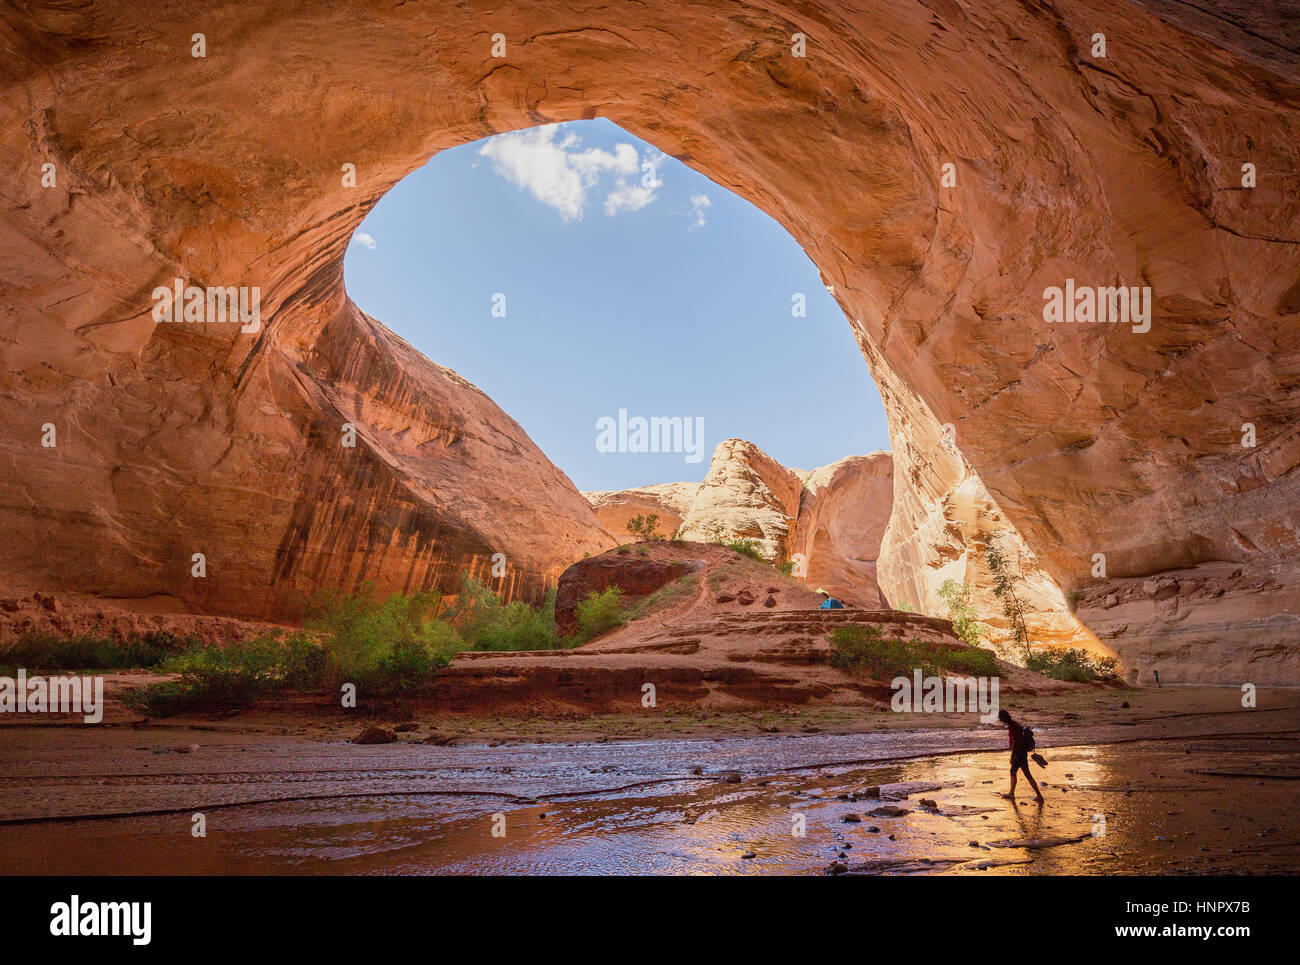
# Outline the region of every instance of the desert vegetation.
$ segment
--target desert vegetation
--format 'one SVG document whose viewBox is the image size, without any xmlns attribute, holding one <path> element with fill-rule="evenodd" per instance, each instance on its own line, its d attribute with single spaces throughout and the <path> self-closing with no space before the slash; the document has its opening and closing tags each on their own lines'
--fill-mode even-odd
<svg viewBox="0 0 1300 965">
<path fill-rule="evenodd" d="M 365 695 L 414 696 L 426 690 L 455 653 L 467 650 L 506 651 L 553 649 L 584 641 L 621 621 L 617 596 L 592 594 L 579 608 L 579 633 L 577 639 L 562 641 L 555 635 L 553 589 L 538 608 L 519 601 L 506 604 L 482 582 L 464 577 L 456 595 L 449 599 L 434 591 L 379 597 L 369 585 L 354 595 L 328 591 L 316 594 L 306 603 L 303 629 L 270 634 L 223 646 L 193 645 L 138 664 L 180 676 L 177 680 L 158 683 L 132 692 L 126 699 L 136 710 L 151 716 L 242 707 L 267 694 L 279 691 L 332 691 L 349 682 Z"/>
<path fill-rule="evenodd" d="M 1042 648 L 1031 654 L 1026 662 L 1027 669 L 1059 680 L 1075 682 L 1113 682 L 1119 679 L 1117 658 L 1093 654 L 1082 648 L 1058 647 Z"/>
<path fill-rule="evenodd" d="M 577 632 L 574 637 L 574 643 L 584 643 L 613 629 L 624 622 L 623 610 L 621 598 L 623 592 L 616 586 L 612 586 L 601 592 L 591 592 L 576 606 Z"/>
<path fill-rule="evenodd" d="M 736 552 L 762 563 L 768 564 L 772 563 L 762 553 L 761 545 L 757 540 L 749 539 L 725 539 L 722 544 Z"/>
<path fill-rule="evenodd" d="M 639 620 L 681 600 L 695 590 L 699 581 L 698 573 L 688 573 L 677 580 L 662 587 L 658 590 L 638 601 L 628 612 L 628 620 Z"/>
<path fill-rule="evenodd" d="M 949 618 L 953 625 L 954 633 L 965 643 L 971 646 L 978 646 L 983 634 L 983 629 L 971 604 L 971 589 L 969 585 L 949 579 L 943 582 L 938 590 L 939 597 L 947 605 Z"/>
<path fill-rule="evenodd" d="M 151 631 L 121 639 L 103 635 L 85 634 L 66 636 L 46 631 L 31 631 L 17 636 L 13 641 L 0 646 L 0 674 L 12 676 L 19 667 L 47 671 L 97 671 L 156 667 L 170 657 L 200 645 L 196 639 L 159 631 Z"/>
<path fill-rule="evenodd" d="M 1012 645 L 1018 649 L 1021 657 L 1027 663 L 1031 655 L 1029 634 L 1025 618 L 1026 608 L 1016 588 L 1025 582 L 1020 567 L 1019 561 L 1013 562 L 1001 545 L 997 536 L 990 536 L 985 546 L 985 557 L 993 583 L 993 593 L 999 602 L 1010 625 Z"/>
<path fill-rule="evenodd" d="M 996 676 L 999 672 L 995 656 L 990 651 L 980 648 L 952 648 L 940 644 L 908 639 L 898 636 L 886 638 L 880 627 L 872 625 L 836 627 L 830 634 L 831 650 L 830 663 L 837 668 L 860 673 L 878 680 L 889 680 L 898 676 L 910 676 L 918 667 L 925 676 Z"/>
<path fill-rule="evenodd" d="M 664 539 L 664 535 L 658 530 L 659 515 L 655 514 L 639 515 L 632 516 L 625 527 L 637 542 L 651 542 Z"/>
</svg>

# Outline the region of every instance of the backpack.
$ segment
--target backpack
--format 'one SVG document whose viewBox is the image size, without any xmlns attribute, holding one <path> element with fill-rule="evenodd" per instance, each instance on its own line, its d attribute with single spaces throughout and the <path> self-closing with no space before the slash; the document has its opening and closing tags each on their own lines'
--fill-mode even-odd
<svg viewBox="0 0 1300 965">
<path fill-rule="evenodd" d="M 1026 754 L 1031 753 L 1036 749 L 1036 744 L 1034 736 L 1034 732 L 1031 727 L 1022 725 L 1022 741 Z"/>
</svg>

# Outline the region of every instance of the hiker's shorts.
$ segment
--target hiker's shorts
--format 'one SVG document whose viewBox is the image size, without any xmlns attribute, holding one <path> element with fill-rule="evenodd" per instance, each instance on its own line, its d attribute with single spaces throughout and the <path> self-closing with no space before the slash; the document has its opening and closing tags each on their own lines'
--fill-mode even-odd
<svg viewBox="0 0 1300 965">
<path fill-rule="evenodd" d="M 1029 773 L 1028 760 L 1028 751 L 1022 752 L 1012 752 L 1011 759 L 1011 771 L 1022 770 L 1027 774 Z"/>
</svg>

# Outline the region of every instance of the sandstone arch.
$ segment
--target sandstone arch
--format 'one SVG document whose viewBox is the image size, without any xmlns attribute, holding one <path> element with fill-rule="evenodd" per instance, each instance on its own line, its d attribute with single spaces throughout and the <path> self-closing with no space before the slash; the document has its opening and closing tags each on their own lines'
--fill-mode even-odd
<svg viewBox="0 0 1300 965">
<path fill-rule="evenodd" d="M 505 551 L 516 592 L 531 593 L 557 561 L 606 546 L 589 507 L 504 412 L 351 305 L 342 288 L 342 251 L 369 207 L 396 181 L 443 147 L 552 120 L 605 116 L 773 214 L 814 258 L 851 319 L 892 418 L 897 506 L 879 571 L 897 592 L 922 605 L 924 579 L 903 573 L 954 486 L 972 474 L 1060 589 L 1084 588 L 1082 620 L 1108 634 L 1107 599 L 1135 610 L 1114 644 L 1130 662 L 1172 659 L 1195 673 L 1258 667 L 1264 679 L 1295 679 L 1298 323 L 1296 145 L 1300 143 L 1294 68 L 1280 42 L 1285 16 L 1258 15 L 1248 34 L 1199 13 L 1194 33 L 1121 0 L 1022 6 L 989 1 L 637 4 L 603 12 L 535 2 L 319 5 L 286 10 L 275 4 L 121 3 L 27 3 L 0 13 L 0 156 L 8 173 L 3 236 L 1 569 L 9 579 L 118 596 L 172 595 L 199 609 L 262 614 L 283 611 L 297 591 L 319 582 L 425 585 Z M 1145 337 L 1040 323 L 1041 290 L 1066 278 L 1152 286 L 1157 324 Z M 261 287 L 265 325 L 251 336 L 224 326 L 155 326 L 148 313 L 152 288 L 173 278 Z M 1129 599 L 1134 586 L 1172 571 L 1176 594 Z M 344 456 L 333 439 L 342 420 L 362 426 L 362 446 Z M 195 546 L 207 547 L 213 576 L 194 582 L 186 564 Z M 1084 39 L 1103 30 L 1107 60 L 1085 57 Z M 1255 190 L 1237 186 L 1242 160 L 1261 172 Z M 59 448 L 39 447 L 40 425 L 60 425 Z M 959 453 L 938 446 L 940 423 L 954 425 Z M 1096 551 L 1110 561 L 1104 586 L 1088 574 Z M 809 57 L 790 57 L 792 33 L 807 34 Z M 957 187 L 939 187 L 939 166 L 956 163 Z M 1239 446 L 1241 423 L 1256 425 L 1259 447 Z M 507 37 L 508 57 L 491 58 L 491 34 Z M 190 57 L 193 33 L 206 34 L 207 58 Z M 340 185 L 341 164 L 356 165 L 357 187 Z M 57 187 L 40 186 L 45 163 L 58 173 Z"/>
</svg>

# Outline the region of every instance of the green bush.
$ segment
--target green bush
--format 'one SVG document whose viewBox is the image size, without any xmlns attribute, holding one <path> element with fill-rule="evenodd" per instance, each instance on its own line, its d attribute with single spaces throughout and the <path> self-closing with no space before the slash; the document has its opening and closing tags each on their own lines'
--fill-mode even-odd
<svg viewBox="0 0 1300 965">
<path fill-rule="evenodd" d="M 102 670 L 155 667 L 172 655 L 197 645 L 196 640 L 161 631 L 151 631 L 120 640 L 109 637 L 83 634 L 68 637 L 45 631 L 28 631 L 0 649 L 0 665 L 47 671 Z"/>
<path fill-rule="evenodd" d="M 377 598 L 369 584 L 353 596 L 325 590 L 307 602 L 304 632 L 264 636 L 223 647 L 196 647 L 160 662 L 160 670 L 179 674 L 181 679 L 133 691 L 126 699 L 132 707 L 150 716 L 244 707 L 266 693 L 278 690 L 336 690 L 342 683 L 352 683 L 366 695 L 413 695 L 424 690 L 455 653 L 466 649 L 510 651 L 555 648 L 557 644 L 554 628 L 555 590 L 550 591 L 539 609 L 518 601 L 505 606 L 483 582 L 464 578 L 455 601 L 444 609 L 441 595 L 433 591 Z"/>
<path fill-rule="evenodd" d="M 873 625 L 836 627 L 830 634 L 832 649 L 830 659 L 832 666 L 852 671 L 860 671 L 876 680 L 888 680 L 898 676 L 911 676 L 914 670 L 920 668 L 924 676 L 996 676 L 1000 672 L 993 653 L 980 648 L 952 648 L 940 644 L 909 640 L 899 637 L 885 638 L 880 627 Z"/>
<path fill-rule="evenodd" d="M 555 637 L 554 616 L 556 594 L 554 588 L 548 591 L 540 607 L 535 608 L 521 601 L 504 604 L 494 592 L 481 582 L 463 577 L 455 603 L 443 614 L 444 620 L 464 642 L 462 647 L 480 651 L 519 651 L 553 649 L 560 645 Z"/>
<path fill-rule="evenodd" d="M 164 718 L 187 712 L 200 712 L 218 708 L 206 705 L 204 695 L 182 681 L 169 681 L 132 690 L 123 694 L 122 701 L 127 707 L 148 718 Z"/>
<path fill-rule="evenodd" d="M 647 542 L 662 540 L 664 535 L 657 529 L 659 519 L 658 514 L 650 514 L 643 516 L 638 514 L 632 517 L 626 525 L 626 529 L 636 540 Z"/>
<path fill-rule="evenodd" d="M 955 634 L 965 643 L 971 646 L 977 646 L 983 634 L 983 628 L 977 619 L 975 611 L 970 604 L 971 588 L 966 584 L 947 579 L 939 587 L 938 594 L 947 606 Z"/>
<path fill-rule="evenodd" d="M 1119 679 L 1117 658 L 1091 654 L 1083 648 L 1050 647 L 1033 651 L 1026 660 L 1026 668 L 1030 670 L 1058 680 L 1074 682 L 1111 681 Z"/>
<path fill-rule="evenodd" d="M 281 658 L 281 683 L 288 689 L 301 691 L 319 689 L 324 685 L 326 661 L 326 652 L 319 642 L 306 634 L 296 633 L 284 640 Z"/>
<path fill-rule="evenodd" d="M 623 623 L 621 599 L 622 591 L 617 586 L 611 587 L 600 593 L 593 591 L 575 607 L 578 627 L 577 638 L 582 642 L 588 641 L 609 631 Z"/>
<path fill-rule="evenodd" d="M 942 675 L 946 672 L 954 675 L 992 677 L 998 676 L 1000 672 L 996 657 L 992 651 L 979 647 L 959 648 L 961 649 L 943 648 L 933 656 L 932 665 L 936 670 L 936 675 Z"/>
<path fill-rule="evenodd" d="M 123 699 L 127 705 L 147 716 L 162 717 L 184 712 L 202 712 L 246 707 L 265 692 L 284 685 L 286 674 L 292 672 L 302 673 L 300 664 L 306 659 L 305 642 L 293 644 L 278 636 L 263 636 L 224 646 L 203 646 L 167 659 L 159 667 L 165 672 L 180 674 L 180 680 L 153 685 L 128 692 Z"/>
<path fill-rule="evenodd" d="M 839 626 L 830 633 L 831 648 L 830 664 L 841 669 L 863 672 L 874 679 L 891 679 L 897 676 L 908 676 L 918 664 L 915 648 L 910 642 L 898 637 L 885 639 L 879 626 Z"/>
<path fill-rule="evenodd" d="M 765 564 L 770 563 L 763 554 L 760 541 L 752 539 L 732 539 L 723 541 L 724 545 L 743 555 Z"/>
<path fill-rule="evenodd" d="M 223 646 L 199 646 L 164 660 L 158 669 L 180 675 L 180 679 L 131 692 L 125 699 L 128 705 L 150 716 L 164 716 L 184 712 L 202 712 L 245 707 L 264 694 L 279 690 L 334 690 L 346 682 L 369 694 L 403 694 L 421 690 L 464 644 L 454 629 L 434 616 L 440 601 L 438 593 L 397 594 L 380 599 L 369 585 L 351 597 L 331 590 L 318 593 L 307 604 L 304 632 L 266 635 Z"/>
<path fill-rule="evenodd" d="M 556 642 L 554 620 L 554 589 L 547 594 L 547 602 L 539 610 L 519 601 L 503 606 L 492 620 L 483 625 L 471 639 L 471 649 L 489 651 L 523 651 L 556 649 Z"/>
<path fill-rule="evenodd" d="M 334 591 L 322 591 L 309 600 L 305 627 L 317 637 L 324 652 L 323 685 L 331 690 L 346 682 L 404 690 L 412 689 L 434 670 L 447 665 L 453 653 L 465 647 L 456 632 L 435 616 L 441 602 L 440 593 L 427 591 L 378 599 L 369 583 L 356 595 L 347 596 Z"/>
</svg>

